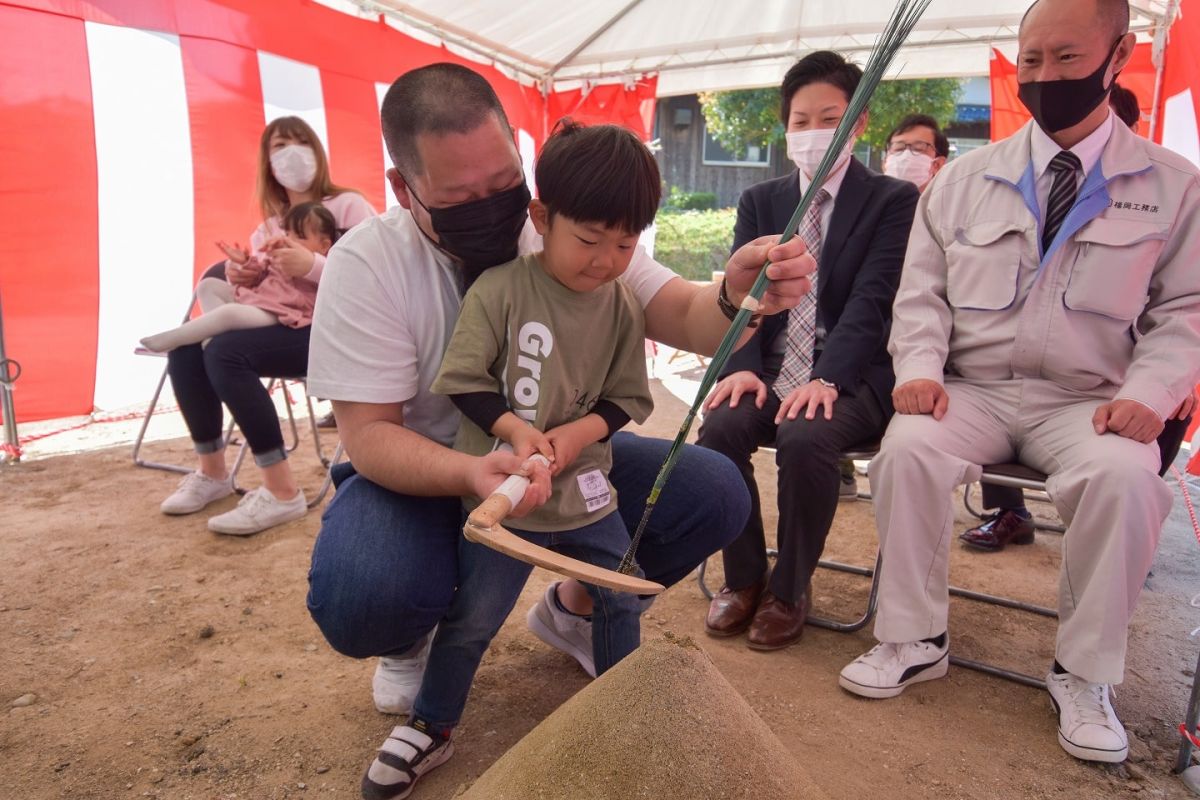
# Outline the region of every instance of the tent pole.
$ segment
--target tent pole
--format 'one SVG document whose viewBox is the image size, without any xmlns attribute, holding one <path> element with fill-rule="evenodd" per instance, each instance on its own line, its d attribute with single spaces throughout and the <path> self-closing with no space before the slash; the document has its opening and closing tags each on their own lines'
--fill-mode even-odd
<svg viewBox="0 0 1200 800">
<path fill-rule="evenodd" d="M 13 398 L 13 384 L 21 372 L 18 362 L 8 360 L 5 353 L 3 325 L 2 304 L 0 304 L 0 411 L 3 415 L 5 452 L 7 457 L 0 458 L 0 463 L 8 460 L 16 463 L 20 458 L 19 439 L 15 417 L 15 406 Z M 10 374 L 10 364 L 14 371 Z"/>
<path fill-rule="evenodd" d="M 1155 82 L 1151 105 L 1151 114 L 1148 141 L 1155 142 L 1161 117 L 1161 100 L 1163 76 L 1165 67 L 1165 49 L 1167 42 L 1168 33 L 1178 11 L 1180 0 L 1169 0 L 1163 17 L 1156 27 L 1152 47 L 1152 61 L 1155 66 Z"/>
</svg>

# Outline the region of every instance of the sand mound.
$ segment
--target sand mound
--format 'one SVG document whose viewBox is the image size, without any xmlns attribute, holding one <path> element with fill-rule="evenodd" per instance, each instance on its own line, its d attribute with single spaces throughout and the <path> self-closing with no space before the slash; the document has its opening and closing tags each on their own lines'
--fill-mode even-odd
<svg viewBox="0 0 1200 800">
<path fill-rule="evenodd" d="M 462 795 L 460 800 L 577 800 L 623 798 L 765 798 L 799 800 L 825 797 L 766 725 L 693 642 L 670 636 L 646 643 L 623 662 L 565 703 L 507 752 Z"/>
</svg>

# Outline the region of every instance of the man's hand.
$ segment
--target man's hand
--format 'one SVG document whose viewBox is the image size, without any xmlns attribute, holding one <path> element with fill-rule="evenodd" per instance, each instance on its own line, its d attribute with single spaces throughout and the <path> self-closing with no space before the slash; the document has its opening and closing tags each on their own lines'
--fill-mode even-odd
<svg viewBox="0 0 1200 800">
<path fill-rule="evenodd" d="M 1155 411 L 1147 406 L 1134 400 L 1120 399 L 1099 406 L 1093 416 L 1094 431 L 1099 435 L 1109 432 L 1147 444 L 1154 442 L 1163 429 L 1164 424 Z"/>
<path fill-rule="evenodd" d="M 805 410 L 805 419 L 810 420 L 815 419 L 817 409 L 823 407 L 824 411 L 823 417 L 827 420 L 831 420 L 833 415 L 833 406 L 838 397 L 837 389 L 823 384 L 819 381 L 815 380 L 793 390 L 783 399 L 775 420 L 776 425 L 780 424 L 785 417 L 790 420 L 794 420 L 802 409 Z"/>
<path fill-rule="evenodd" d="M 754 394 L 756 408 L 763 408 L 767 395 L 767 388 L 765 384 L 754 372 L 743 370 L 731 374 L 719 381 L 713 389 L 703 408 L 707 411 L 716 408 L 729 398 L 729 408 L 736 408 L 741 397 L 746 394 Z"/>
<path fill-rule="evenodd" d="M 738 249 L 730 258 L 726 266 L 725 277 L 728 296 L 735 305 L 739 305 L 749 291 L 763 265 L 768 259 L 772 262 L 767 271 L 770 282 L 760 304 L 759 313 L 773 314 L 796 306 L 799 300 L 813 288 L 809 276 L 816 271 L 817 264 L 798 235 L 782 245 L 777 244 L 780 237 L 776 235 L 760 237 Z"/>
<path fill-rule="evenodd" d="M 1172 415 L 1167 419 L 1182 420 L 1186 420 L 1192 415 L 1196 408 L 1197 404 L 1197 397 L 1194 389 L 1181 403 Z"/>
<path fill-rule="evenodd" d="M 264 251 L 270 254 L 271 263 L 290 277 L 304 277 L 312 270 L 315 260 L 314 253 L 289 236 L 277 236 L 268 241 L 264 246 Z"/>
<path fill-rule="evenodd" d="M 539 462 L 526 460 L 513 453 L 495 451 L 474 460 L 468 479 L 474 495 L 482 500 L 487 498 L 503 481 L 513 474 L 529 477 L 530 483 L 521 502 L 509 513 L 509 517 L 521 517 L 545 503 L 551 495 L 550 469 Z"/>
<path fill-rule="evenodd" d="M 949 398 L 944 386 L 936 381 L 927 379 L 915 379 L 895 388 L 892 395 L 894 407 L 897 413 L 914 415 L 931 413 L 934 419 L 940 421 L 948 410 Z"/>
</svg>

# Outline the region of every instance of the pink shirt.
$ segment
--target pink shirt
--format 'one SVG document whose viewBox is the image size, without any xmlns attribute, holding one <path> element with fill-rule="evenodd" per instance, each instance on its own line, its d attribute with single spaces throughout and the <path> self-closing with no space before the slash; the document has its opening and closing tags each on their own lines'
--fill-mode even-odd
<svg viewBox="0 0 1200 800">
<path fill-rule="evenodd" d="M 236 286 L 234 293 L 236 302 L 261 308 L 277 316 L 281 324 L 298 329 L 311 324 L 317 289 L 325 264 L 325 255 L 314 253 L 314 263 L 309 273 L 302 277 L 292 278 L 275 266 L 268 266 L 262 281 L 253 286 Z M 343 231 L 378 213 L 363 196 L 352 190 L 324 198 L 322 204 L 333 216 L 337 227 Z M 250 236 L 252 258 L 259 259 L 263 245 L 271 238 L 286 234 L 280 225 L 280 218 L 276 216 L 261 223 Z"/>
</svg>

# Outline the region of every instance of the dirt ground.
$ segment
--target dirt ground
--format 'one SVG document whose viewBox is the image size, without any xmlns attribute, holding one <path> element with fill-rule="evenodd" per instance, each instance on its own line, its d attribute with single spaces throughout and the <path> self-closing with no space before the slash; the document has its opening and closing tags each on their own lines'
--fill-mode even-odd
<svg viewBox="0 0 1200 800">
<path fill-rule="evenodd" d="M 330 650 L 305 611 L 306 573 L 318 515 L 245 539 L 210 534 L 203 515 L 169 519 L 156 510 L 177 476 L 134 467 L 124 447 L 0 467 L 0 797 L 17 799 L 358 797 L 358 779 L 396 719 L 375 712 L 370 697 L 371 661 L 353 661 Z M 838 669 L 873 643 L 868 631 L 845 635 L 810 627 L 799 645 L 769 655 L 748 650 L 742 640 L 713 640 L 702 633 L 706 602 L 691 578 L 669 590 L 645 615 L 644 637 L 670 632 L 693 637 L 832 799 L 887 795 L 905 798 L 1186 798 L 1191 794 L 1169 772 L 1198 650 L 1188 634 L 1200 615 L 1187 601 L 1200 587 L 1197 544 L 1181 502 L 1177 504 L 1133 625 L 1127 678 L 1114 702 L 1134 739 L 1132 761 L 1116 768 L 1082 764 L 1059 749 L 1048 697 L 1039 691 L 955 667 L 946 680 L 922 685 L 891 701 L 867 701 L 847 695 L 835 683 Z M 423 781 L 414 799 L 450 798 L 588 681 L 572 660 L 543 646 L 525 629 L 524 614 L 552 578 L 538 570 L 484 661 L 457 738 L 458 755 Z M 952 608 L 952 651 L 1042 674 L 1052 657 L 1053 621 L 957 599 Z M 1035 545 L 988 556 L 953 549 L 953 582 L 1049 605 L 1054 599 L 1060 538 L 1041 534 Z M 870 502 L 841 507 L 826 556 L 866 566 L 876 546 Z M 861 577 L 820 571 L 815 586 L 817 611 L 848 619 L 864 605 L 867 581 Z M 684 407 L 656 383 L 657 409 L 645 431 L 669 438 Z M 312 493 L 324 475 L 308 447 L 293 457 L 300 479 Z M 188 443 L 174 439 L 146 446 L 150 458 L 187 460 Z M 31 705 L 11 704 L 28 693 L 36 696 Z M 960 510 L 960 528 L 972 519 Z"/>
</svg>

